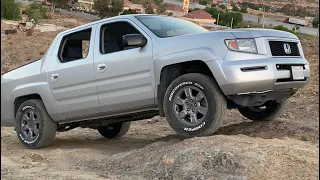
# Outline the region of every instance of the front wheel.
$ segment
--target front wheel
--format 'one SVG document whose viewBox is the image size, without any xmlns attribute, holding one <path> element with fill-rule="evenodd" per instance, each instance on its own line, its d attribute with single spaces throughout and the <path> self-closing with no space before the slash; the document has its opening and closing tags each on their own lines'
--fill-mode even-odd
<svg viewBox="0 0 320 180">
<path fill-rule="evenodd" d="M 57 123 L 54 122 L 49 115 L 42 101 L 37 99 L 31 99 L 33 100 L 28 100 L 21 104 L 17 112 L 15 120 L 16 124 L 15 126 L 16 132 L 20 141 L 26 146 L 33 149 L 46 147 L 50 145 L 55 137 L 57 129 Z"/>
<path fill-rule="evenodd" d="M 194 73 L 189 73 L 181 76 L 174 80 L 167 89 L 165 96 L 163 107 L 167 121 L 174 131 L 181 135 L 189 137 L 212 135 L 219 127 L 225 115 L 227 107 L 226 99 L 215 81 L 210 77 L 202 74 Z"/>
<path fill-rule="evenodd" d="M 104 137 L 109 139 L 122 137 L 123 136 L 127 133 L 130 127 L 131 122 L 123 122 L 121 123 L 117 123 L 109 124 L 109 125 L 98 128 L 98 132 Z"/>
<path fill-rule="evenodd" d="M 251 107 L 241 108 L 238 109 L 241 114 L 245 117 L 251 120 L 256 121 L 269 121 L 274 119 L 280 116 L 282 113 L 285 107 L 286 103 L 285 101 L 279 103 L 271 101 L 269 101 L 264 104 L 265 105 L 255 107 Z"/>
</svg>

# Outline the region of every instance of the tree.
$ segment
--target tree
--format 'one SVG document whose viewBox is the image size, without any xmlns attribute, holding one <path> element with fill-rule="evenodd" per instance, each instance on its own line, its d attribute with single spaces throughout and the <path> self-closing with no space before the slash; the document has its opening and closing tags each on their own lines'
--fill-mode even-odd
<svg viewBox="0 0 320 180">
<path fill-rule="evenodd" d="M 221 5 L 220 3 L 219 8 L 224 9 L 226 9 L 226 5 L 222 4 Z"/>
<path fill-rule="evenodd" d="M 173 14 L 174 13 L 170 12 L 169 11 L 168 16 L 172 16 Z"/>
<path fill-rule="evenodd" d="M 199 3 L 199 4 L 203 5 L 207 5 L 207 1 L 205 0 L 200 0 Z"/>
<path fill-rule="evenodd" d="M 240 10 L 241 13 L 247 13 L 248 12 L 246 7 L 242 6 Z"/>
<path fill-rule="evenodd" d="M 95 0 L 94 2 L 93 9 L 98 12 L 99 17 L 103 18 L 108 17 L 116 16 L 117 15 L 123 10 L 123 6 L 124 2 L 123 0 Z"/>
<path fill-rule="evenodd" d="M 165 14 L 166 8 L 167 10 L 167 5 L 165 4 L 159 4 L 158 7 L 160 8 L 157 9 L 157 13 L 160 14 Z"/>
<path fill-rule="evenodd" d="M 1 0 L 1 18 L 7 19 L 10 20 L 18 20 L 20 16 L 19 13 L 20 15 L 20 10 L 18 4 L 14 1 L 16 0 Z"/>
<path fill-rule="evenodd" d="M 146 13 L 149 14 L 153 14 L 156 12 L 154 12 L 152 7 L 150 3 L 147 1 L 146 0 L 143 4 L 143 8 L 144 8 Z"/>
<path fill-rule="evenodd" d="M 319 18 L 314 18 L 312 22 L 312 26 L 315 28 L 318 28 L 319 26 Z"/>
<path fill-rule="evenodd" d="M 127 9 L 129 10 L 124 10 L 121 14 L 121 15 L 132 14 L 137 14 L 136 10 L 134 9 Z"/>
<path fill-rule="evenodd" d="M 238 26 L 240 22 L 241 23 L 243 19 L 243 15 L 241 13 L 237 12 L 230 12 L 220 11 L 213 7 L 209 8 L 207 8 L 204 10 L 213 16 L 216 20 L 217 19 L 219 14 L 219 25 L 229 26 L 231 25 L 232 17 L 233 19 L 233 26 Z"/>
<path fill-rule="evenodd" d="M 300 29 L 300 26 L 296 25 L 292 28 L 292 31 L 296 32 L 297 31 Z"/>
<path fill-rule="evenodd" d="M 26 9 L 26 13 L 29 17 L 29 19 L 34 19 L 36 23 L 37 22 L 41 19 L 47 18 L 46 14 L 46 10 L 42 5 L 42 4 L 34 2 L 35 3 L 33 3 Z"/>
<path fill-rule="evenodd" d="M 237 6 L 233 6 L 232 11 L 239 11 L 239 8 Z"/>
</svg>

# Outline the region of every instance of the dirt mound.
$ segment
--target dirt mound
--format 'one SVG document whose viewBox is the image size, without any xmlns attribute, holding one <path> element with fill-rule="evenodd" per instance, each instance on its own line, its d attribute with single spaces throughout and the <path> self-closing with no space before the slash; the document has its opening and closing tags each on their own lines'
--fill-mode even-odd
<svg viewBox="0 0 320 180">
<path fill-rule="evenodd" d="M 73 135 L 59 136 L 52 147 L 29 153 L 33 151 L 21 147 L 18 141 L 14 140 L 10 143 L 2 141 L 2 149 L 15 146 L 14 150 L 2 152 L 2 174 L 10 180 L 10 177 L 28 179 L 37 178 L 72 179 L 169 179 L 292 179 L 318 179 L 318 147 L 314 144 L 289 138 L 279 139 L 266 139 L 249 137 L 244 135 L 229 136 L 221 135 L 188 139 L 181 138 L 167 131 L 162 124 L 146 124 L 147 128 L 153 129 L 157 127 L 170 135 L 160 137 L 147 131 L 149 138 L 143 138 L 143 131 L 139 134 L 137 130 L 141 130 L 141 123 L 135 123 L 130 133 L 121 139 L 113 141 L 105 141 L 100 138 L 91 130 L 74 130 Z M 1 133 L 2 139 L 11 139 L 15 133 L 5 134 Z M 35 154 L 41 158 L 37 161 L 33 162 Z M 85 136 L 74 136 L 81 133 Z M 10 158 L 10 154 L 15 155 Z M 162 133 L 158 131 L 153 133 Z"/>
<path fill-rule="evenodd" d="M 300 122 L 296 120 L 283 119 L 262 123 L 251 122 L 241 119 L 235 111 L 229 115 L 223 127 L 220 128 L 214 136 L 185 139 L 175 134 L 163 118 L 156 117 L 149 121 L 134 122 L 126 136 L 115 140 L 107 140 L 101 137 L 95 130 L 85 129 L 76 129 L 62 133 L 58 133 L 57 137 L 52 146 L 45 149 L 35 150 L 26 149 L 21 144 L 12 128 L 1 128 L 1 143 L 2 167 L 5 177 L 31 179 L 35 177 L 46 179 L 119 179 L 123 180 L 130 179 L 257 179 L 317 179 L 318 157 L 318 123 L 310 121 Z"/>
<path fill-rule="evenodd" d="M 317 171 L 318 167 L 318 151 L 316 147 L 310 144 L 300 142 L 290 139 L 279 140 L 277 139 L 267 140 L 259 138 L 250 138 L 246 136 L 217 136 L 188 139 L 178 143 L 171 142 L 156 142 L 142 149 L 121 153 L 95 161 L 90 162 L 90 168 L 94 171 L 104 170 L 106 175 L 110 172 L 117 174 L 127 174 L 133 177 L 144 179 L 241 179 L 280 179 L 307 179 L 317 179 L 318 175 Z"/>
</svg>

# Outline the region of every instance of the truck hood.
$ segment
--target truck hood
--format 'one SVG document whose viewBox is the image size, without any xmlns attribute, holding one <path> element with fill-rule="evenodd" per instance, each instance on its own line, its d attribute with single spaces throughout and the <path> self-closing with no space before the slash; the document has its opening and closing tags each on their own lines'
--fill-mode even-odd
<svg viewBox="0 0 320 180">
<path fill-rule="evenodd" d="M 37 60 L 19 67 L 10 71 L 6 73 L 1 76 L 1 84 L 5 83 L 12 80 L 21 79 L 39 74 L 40 73 L 41 65 L 41 59 Z"/>
<path fill-rule="evenodd" d="M 245 28 L 241 28 L 243 29 L 238 29 L 226 30 L 226 31 L 231 33 L 237 38 L 248 38 L 269 37 L 285 38 L 294 39 L 298 39 L 298 37 L 291 33 L 283 31 L 277 30 L 267 29 L 263 29 Z"/>
</svg>

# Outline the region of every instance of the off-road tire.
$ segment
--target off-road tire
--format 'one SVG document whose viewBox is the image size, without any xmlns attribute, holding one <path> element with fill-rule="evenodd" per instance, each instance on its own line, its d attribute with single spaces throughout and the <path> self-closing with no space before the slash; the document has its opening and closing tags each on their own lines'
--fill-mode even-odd
<svg viewBox="0 0 320 180">
<path fill-rule="evenodd" d="M 208 76 L 203 74 L 195 73 L 190 73 L 181 76 L 175 79 L 169 86 L 166 91 L 163 106 L 165 115 L 168 123 L 174 131 L 180 135 L 187 137 L 204 136 L 212 135 L 220 126 L 223 121 L 227 107 L 227 102 L 225 97 L 215 80 Z M 193 86 L 201 90 L 207 99 L 208 104 L 207 109 L 208 107 L 207 113 L 202 121 L 200 125 L 190 126 L 182 123 L 176 116 L 174 108 L 174 98 L 181 88 L 182 89 L 185 87 L 191 87 Z"/>
<path fill-rule="evenodd" d="M 102 127 L 101 127 L 97 129 L 100 134 L 104 137 L 109 139 L 118 138 L 124 136 L 128 131 L 130 127 L 131 123 L 129 122 L 124 122 L 120 123 L 115 123 Z M 112 126 L 112 129 L 110 129 L 110 126 Z"/>
<path fill-rule="evenodd" d="M 238 109 L 241 114 L 245 117 L 253 121 L 269 121 L 279 117 L 282 113 L 285 108 L 286 104 L 286 101 L 284 101 L 280 103 L 273 103 L 269 108 L 264 111 L 260 112 L 256 112 L 252 110 L 249 108 L 240 108 Z"/>
<path fill-rule="evenodd" d="M 21 104 L 17 111 L 15 121 L 15 129 L 18 137 L 21 142 L 27 147 L 32 149 L 36 149 L 46 147 L 52 144 L 53 140 L 55 137 L 57 129 L 57 123 L 54 122 L 48 113 L 42 101 L 38 99 L 33 99 L 25 101 Z M 38 124 L 39 130 L 38 135 L 35 140 L 29 142 L 23 133 L 21 122 L 22 120 L 22 116 L 24 116 L 27 110 L 28 111 L 33 111 L 35 112 L 39 119 L 39 126 Z"/>
</svg>

